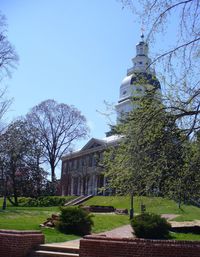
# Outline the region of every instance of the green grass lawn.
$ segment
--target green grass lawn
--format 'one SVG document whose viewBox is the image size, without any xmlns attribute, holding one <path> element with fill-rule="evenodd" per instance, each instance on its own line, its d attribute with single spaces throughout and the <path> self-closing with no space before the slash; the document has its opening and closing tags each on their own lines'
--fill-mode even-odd
<svg viewBox="0 0 200 257">
<path fill-rule="evenodd" d="M 72 235 L 67 235 L 62 233 L 55 229 L 47 228 L 39 228 L 39 224 L 43 223 L 46 219 L 52 215 L 52 213 L 59 213 L 59 207 L 13 207 L 8 202 L 8 208 L 4 211 L 0 210 L 0 229 L 28 230 L 41 230 L 45 235 L 45 239 L 47 243 L 56 242 L 61 242 L 76 239 L 80 236 Z M 122 216 L 106 214 L 97 214 L 93 216 L 94 225 L 92 233 L 97 233 L 112 229 L 120 226 L 129 223 L 128 216 Z M 0 204 L 2 202 L 0 199 Z"/>
<path fill-rule="evenodd" d="M 198 241 L 200 240 L 200 236 L 199 234 L 185 233 L 178 233 L 170 232 L 171 239 L 178 240 L 191 240 Z"/>
<path fill-rule="evenodd" d="M 140 213 L 140 207 L 141 203 L 145 204 L 146 206 L 146 211 L 149 212 L 160 214 L 174 214 L 181 215 L 174 220 L 178 221 L 191 221 L 196 219 L 200 219 L 200 208 L 194 206 L 188 205 L 182 205 L 180 210 L 178 207 L 177 203 L 176 203 L 172 200 L 165 199 L 160 197 L 134 197 L 134 209 L 135 213 Z M 105 197 L 101 196 L 97 196 L 90 199 L 83 204 L 86 205 L 110 205 L 115 207 L 116 208 L 125 208 L 130 209 L 130 197 L 126 196 L 107 196 Z"/>
<path fill-rule="evenodd" d="M 92 232 L 95 233 L 99 233 L 105 231 L 111 230 L 118 227 L 125 225 L 130 223 L 128 215 L 124 215 L 106 214 L 95 214 L 93 219 L 94 221 L 94 226 Z"/>
<path fill-rule="evenodd" d="M 45 239 L 47 243 L 55 242 L 59 242 L 71 240 L 78 238 L 78 236 L 74 235 L 67 235 L 60 232 L 55 229 L 47 228 L 40 229 L 39 224 L 43 223 L 53 213 L 59 212 L 59 207 L 13 207 L 8 203 L 7 210 L 3 211 L 0 209 L 0 229 L 34 230 L 41 230 L 45 235 Z M 170 200 L 159 198 L 150 198 L 144 197 L 142 198 L 135 198 L 134 204 L 135 212 L 138 213 L 140 212 L 140 206 L 141 202 L 146 205 L 147 211 L 156 213 L 161 214 L 167 213 L 176 214 L 181 215 L 175 219 L 178 221 L 185 221 L 197 219 L 200 219 L 200 208 L 195 207 L 187 205 L 183 205 L 181 211 L 175 202 Z M 94 222 L 94 226 L 92 232 L 97 233 L 112 229 L 129 223 L 129 217 L 125 215 L 101 214 L 95 214 L 93 218 Z M 111 205 L 117 208 L 129 208 L 129 204 L 130 200 L 129 197 L 102 197 L 94 197 L 83 204 L 86 205 Z M 183 240 L 200 240 L 200 235 L 192 234 L 175 233 L 171 233 L 172 239 Z M 2 204 L 2 199 L 0 199 L 0 208 Z"/>
</svg>

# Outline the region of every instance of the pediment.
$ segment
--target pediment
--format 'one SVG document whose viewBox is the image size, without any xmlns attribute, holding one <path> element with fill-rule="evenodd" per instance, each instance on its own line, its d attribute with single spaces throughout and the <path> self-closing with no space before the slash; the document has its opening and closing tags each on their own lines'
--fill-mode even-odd
<svg viewBox="0 0 200 257">
<path fill-rule="evenodd" d="M 99 147 L 103 145 L 103 142 L 102 141 L 98 139 L 93 138 L 91 139 L 90 139 L 86 145 L 81 149 L 81 151 L 86 150 L 87 150 Z"/>
</svg>

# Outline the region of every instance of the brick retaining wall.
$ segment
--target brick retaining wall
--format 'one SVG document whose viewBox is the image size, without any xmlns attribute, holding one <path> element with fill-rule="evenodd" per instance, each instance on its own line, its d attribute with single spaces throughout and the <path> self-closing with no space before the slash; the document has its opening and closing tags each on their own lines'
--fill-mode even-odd
<svg viewBox="0 0 200 257">
<path fill-rule="evenodd" d="M 186 241 L 164 240 L 156 240 L 134 239 L 128 239 L 110 238 L 99 236 L 86 236 L 80 242 L 80 257 L 200 257 L 200 242 L 196 241 Z"/>
<path fill-rule="evenodd" d="M 26 231 L 6 230 L 0 230 L 0 257 L 25 257 L 30 253 L 33 248 L 40 244 L 44 243 L 44 235 L 39 231 Z"/>
</svg>

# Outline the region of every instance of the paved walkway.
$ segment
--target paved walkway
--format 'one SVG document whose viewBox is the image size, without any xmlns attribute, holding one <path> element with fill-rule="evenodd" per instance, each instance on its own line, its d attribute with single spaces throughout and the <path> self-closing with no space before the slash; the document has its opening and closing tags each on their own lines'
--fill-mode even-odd
<svg viewBox="0 0 200 257">
<path fill-rule="evenodd" d="M 135 236 L 133 234 L 133 230 L 131 226 L 132 225 L 125 225 L 120 227 L 119 227 L 115 229 L 108 231 L 97 234 L 98 235 L 104 235 L 108 237 L 121 238 L 134 238 Z"/>
<path fill-rule="evenodd" d="M 80 243 L 80 239 L 82 238 L 74 240 L 64 242 L 54 243 L 48 244 L 50 245 L 63 246 L 71 248 L 79 248 Z M 47 243 L 46 245 L 48 245 Z"/>
<path fill-rule="evenodd" d="M 108 231 L 96 234 L 93 235 L 103 235 L 109 237 L 126 238 L 134 238 L 132 227 L 129 225 L 125 225 L 118 228 Z M 77 240 L 66 241 L 68 242 L 53 243 L 53 245 L 65 246 L 68 247 L 79 248 L 80 240 L 81 239 L 75 239 Z"/>
</svg>

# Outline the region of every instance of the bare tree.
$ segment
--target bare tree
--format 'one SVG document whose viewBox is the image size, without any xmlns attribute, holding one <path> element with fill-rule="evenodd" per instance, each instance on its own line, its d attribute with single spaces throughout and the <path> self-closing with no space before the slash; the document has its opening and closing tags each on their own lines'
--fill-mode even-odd
<svg viewBox="0 0 200 257">
<path fill-rule="evenodd" d="M 9 75 L 11 74 L 11 70 L 14 68 L 17 63 L 18 59 L 18 55 L 17 55 L 15 50 L 11 43 L 9 41 L 7 37 L 7 27 L 6 20 L 5 16 L 0 13 L 0 81 L 5 75 Z"/>
<path fill-rule="evenodd" d="M 44 150 L 44 156 L 45 160 L 49 163 L 51 170 L 52 183 L 56 178 L 55 173 L 55 169 L 62 155 L 70 151 L 72 144 L 75 140 L 83 138 L 88 134 L 88 130 L 85 117 L 81 114 L 79 110 L 72 106 L 67 105 L 62 103 L 60 104 L 53 100 L 47 100 L 42 102 L 38 105 L 32 108 L 26 117 L 29 124 L 34 130 L 37 130 L 38 138 L 42 145 Z"/>
<path fill-rule="evenodd" d="M 7 35 L 7 25 L 5 16 L 1 14 L 1 11 L 0 14 L 0 82 L 2 82 L 3 78 L 8 75 L 9 76 L 11 75 L 11 71 L 15 68 L 16 68 L 16 64 L 18 63 L 18 56 L 14 48 L 10 42 L 9 41 Z M 6 96 L 6 88 L 3 86 L 1 86 L 0 91 L 0 121 L 2 122 L 2 119 L 5 113 L 6 113 L 12 102 L 12 99 L 7 99 Z M 3 127 L 2 123 L 1 122 L 0 124 L 0 132 L 2 131 Z"/>
<path fill-rule="evenodd" d="M 162 74 L 163 97 L 168 110 L 172 112 L 176 116 L 180 126 L 186 131 L 188 135 L 200 128 L 199 116 L 200 114 L 200 80 L 199 76 L 200 56 L 200 0 L 142 0 L 138 1 L 130 0 L 118 0 L 122 3 L 123 7 L 128 7 L 135 14 L 139 15 L 141 22 L 145 28 L 146 40 L 152 44 L 157 45 L 158 52 L 154 54 L 154 58 L 152 64 L 159 62 L 159 67 L 162 67 L 161 72 Z M 164 42 L 158 46 L 157 42 Z M 171 32 L 175 35 L 170 35 Z"/>
</svg>

